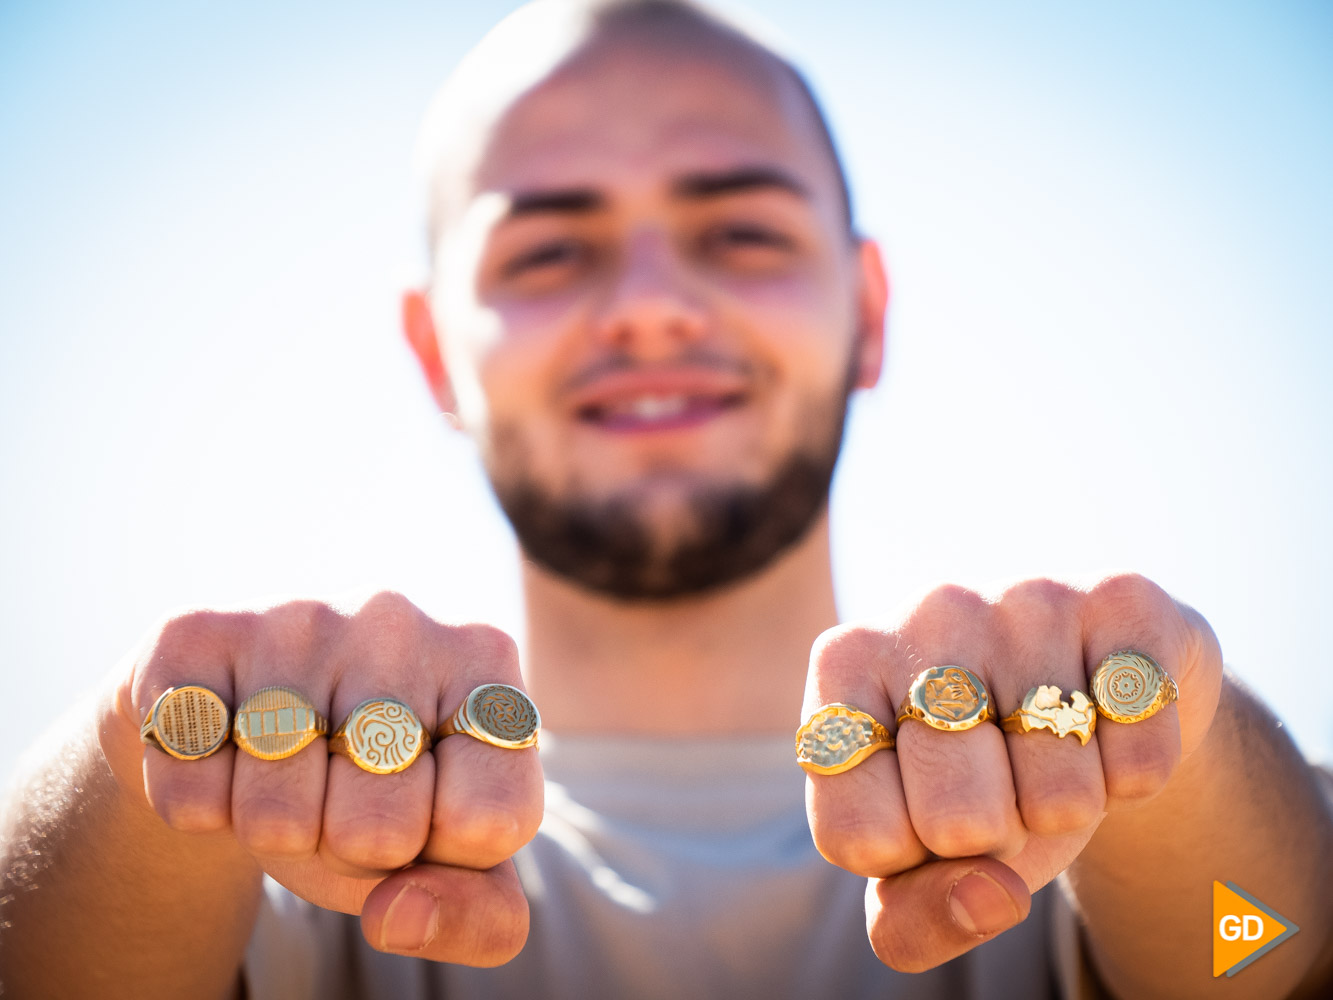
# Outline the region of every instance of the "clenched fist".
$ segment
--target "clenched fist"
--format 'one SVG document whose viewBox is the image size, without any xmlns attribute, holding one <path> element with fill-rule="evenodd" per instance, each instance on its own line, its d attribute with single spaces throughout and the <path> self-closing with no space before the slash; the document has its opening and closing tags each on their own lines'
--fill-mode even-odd
<svg viewBox="0 0 1333 1000">
<path fill-rule="evenodd" d="M 849 703 L 896 730 L 896 750 L 871 754 L 845 773 L 809 776 L 806 803 L 815 843 L 828 860 L 869 879 L 866 916 L 872 945 L 883 962 L 903 971 L 919 971 L 942 963 L 1024 919 L 1032 893 L 1070 866 L 1090 841 L 1107 812 L 1155 796 L 1208 731 L 1218 700 L 1223 668 L 1217 640 L 1203 618 L 1140 576 L 1118 574 L 1086 589 L 1047 580 L 1024 581 L 990 597 L 958 587 L 940 587 L 888 626 L 846 625 L 826 632 L 814 646 L 804 705 L 805 717 L 828 703 Z M 1029 690 L 1046 685 L 1088 694 L 1092 674 L 1105 656 L 1127 648 L 1147 652 L 1178 685 L 1179 698 L 1142 721 L 1121 724 L 1101 717 L 1088 744 L 1047 731 L 1003 732 L 997 722 L 1020 706 Z M 979 677 L 993 704 L 996 719 L 963 731 L 940 731 L 917 719 L 894 720 L 914 678 L 929 667 L 960 665 Z"/>
<path fill-rule="evenodd" d="M 473 688 L 492 681 L 522 687 L 515 644 L 505 633 L 483 625 L 440 625 L 395 593 L 379 593 L 350 614 L 314 601 L 296 601 L 258 612 L 195 611 L 172 618 L 153 635 L 118 686 L 103 737 L 120 785 L 145 799 L 167 825 L 185 834 L 230 834 L 261 868 L 303 898 L 325 908 L 360 914 L 367 941 L 381 949 L 476 965 L 499 964 L 517 953 L 527 936 L 527 907 L 509 858 L 535 835 L 543 812 L 542 776 L 536 749 L 502 749 L 462 735 L 441 740 L 400 773 L 370 774 L 343 756 L 330 755 L 324 736 L 285 760 L 262 760 L 240 751 L 231 741 L 210 757 L 186 761 L 140 743 L 139 726 L 162 691 L 192 683 L 212 689 L 232 709 L 261 688 L 278 685 L 300 691 L 334 727 L 364 700 L 388 697 L 409 705 L 430 733 L 451 716 Z"/>
</svg>

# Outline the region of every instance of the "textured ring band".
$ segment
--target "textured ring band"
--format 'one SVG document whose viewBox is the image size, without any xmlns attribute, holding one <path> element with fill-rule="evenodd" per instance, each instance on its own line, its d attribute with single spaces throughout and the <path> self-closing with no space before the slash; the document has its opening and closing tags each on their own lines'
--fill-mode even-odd
<svg viewBox="0 0 1333 1000">
<path fill-rule="evenodd" d="M 167 689 L 154 702 L 141 727 L 141 740 L 181 760 L 198 760 L 213 754 L 226 742 L 229 732 L 229 712 L 223 699 L 210 689 L 199 685 L 187 685 Z"/>
<path fill-rule="evenodd" d="M 894 748 L 894 740 L 885 727 L 870 715 L 844 703 L 833 703 L 817 709 L 796 732 L 796 762 L 806 771 L 813 774 L 837 774 L 851 769 L 877 751 Z"/>
<path fill-rule="evenodd" d="M 381 698 L 367 700 L 358 705 L 337 728 L 329 741 L 329 752 L 346 757 L 363 770 L 379 774 L 388 774 L 406 770 L 431 744 L 430 735 L 410 707 L 394 699 Z"/>
<path fill-rule="evenodd" d="M 489 683 L 474 688 L 451 717 L 441 724 L 436 733 L 437 740 L 456 734 L 467 735 L 484 743 L 504 749 L 523 749 L 537 745 L 540 727 L 540 715 L 535 705 L 523 691 L 508 684 Z"/>
</svg>

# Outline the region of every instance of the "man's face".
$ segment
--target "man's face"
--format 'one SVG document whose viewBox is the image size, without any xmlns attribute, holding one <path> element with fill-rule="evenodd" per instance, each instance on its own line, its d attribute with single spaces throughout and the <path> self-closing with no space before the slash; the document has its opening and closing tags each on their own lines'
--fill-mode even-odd
<svg viewBox="0 0 1333 1000">
<path fill-rule="evenodd" d="M 779 68 L 751 56 L 722 61 L 714 50 L 675 51 L 624 39 L 602 39 L 523 96 L 498 121 L 438 248 L 432 308 L 446 347 L 448 374 L 463 423 L 478 437 L 487 471 L 528 555 L 563 576 L 622 597 L 669 597 L 706 589 L 758 569 L 798 538 L 824 509 L 850 388 L 873 382 L 879 365 L 881 315 L 865 304 L 865 254 L 849 236 L 834 171 L 807 103 Z"/>
</svg>

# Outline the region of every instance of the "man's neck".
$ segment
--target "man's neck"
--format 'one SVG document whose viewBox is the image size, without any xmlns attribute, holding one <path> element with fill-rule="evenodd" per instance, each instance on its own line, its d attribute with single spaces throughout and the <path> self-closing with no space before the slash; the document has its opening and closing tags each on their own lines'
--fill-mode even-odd
<svg viewBox="0 0 1333 1000">
<path fill-rule="evenodd" d="M 655 603 L 616 602 L 574 586 L 525 560 L 522 572 L 527 616 L 525 683 L 543 715 L 543 726 L 555 733 L 612 733 L 662 735 L 793 733 L 799 724 L 800 702 L 812 643 L 822 631 L 837 624 L 831 569 L 827 510 L 800 542 L 755 576 L 706 596 Z"/>
</svg>

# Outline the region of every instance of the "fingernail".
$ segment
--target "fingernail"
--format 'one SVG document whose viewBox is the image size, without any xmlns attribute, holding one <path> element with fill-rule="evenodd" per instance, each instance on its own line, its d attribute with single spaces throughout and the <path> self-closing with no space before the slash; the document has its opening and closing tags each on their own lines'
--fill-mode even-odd
<svg viewBox="0 0 1333 1000">
<path fill-rule="evenodd" d="M 438 930 L 439 910 L 439 900 L 433 893 L 417 885 L 410 884 L 401 890 L 386 912 L 380 935 L 382 949 L 390 951 L 413 951 L 422 949 L 434 939 Z"/>
<path fill-rule="evenodd" d="M 1009 895 L 994 879 L 980 872 L 970 872 L 955 883 L 950 893 L 949 904 L 955 922 L 969 934 L 979 936 L 991 935 L 1012 926 L 1019 920 L 1019 913 Z"/>
</svg>

